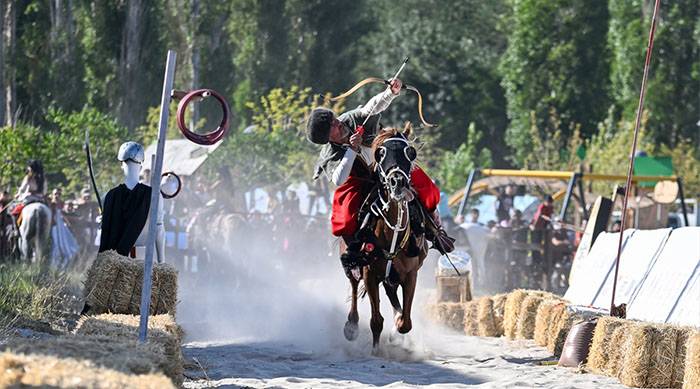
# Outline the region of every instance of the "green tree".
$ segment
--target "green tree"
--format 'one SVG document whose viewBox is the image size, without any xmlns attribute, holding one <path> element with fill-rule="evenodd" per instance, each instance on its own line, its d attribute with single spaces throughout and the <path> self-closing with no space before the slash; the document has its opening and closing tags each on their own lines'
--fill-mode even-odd
<svg viewBox="0 0 700 389">
<path fill-rule="evenodd" d="M 466 139 L 455 151 L 448 151 L 443 154 L 440 160 L 438 173 L 438 177 L 442 180 L 442 186 L 441 190 L 451 193 L 462 187 L 468 174 L 472 169 L 482 167 L 487 167 L 491 165 L 492 157 L 490 150 L 479 147 L 479 144 L 482 140 L 483 135 L 477 130 L 474 123 L 470 123 L 467 129 L 466 135 Z"/>
<path fill-rule="evenodd" d="M 497 69 L 499 59 L 505 49 L 506 38 L 500 27 L 499 22 L 508 10 L 504 1 L 425 1 L 412 0 L 401 2 L 379 2 L 374 7 L 379 17 L 377 31 L 369 34 L 362 42 L 368 53 L 358 64 L 358 73 L 364 77 L 371 76 L 390 77 L 405 56 L 409 56 L 410 60 L 401 77 L 405 82 L 416 86 L 423 94 L 425 115 L 428 121 L 440 123 L 439 129 L 416 129 L 417 134 L 433 143 L 428 146 L 454 150 L 464 141 L 464 128 L 471 122 L 485 134 L 479 146 L 491 149 L 497 164 L 502 165 L 507 152 L 504 140 L 504 133 L 507 123 L 505 111 L 506 102 Z M 418 123 L 415 95 L 407 93 L 395 101 L 385 115 L 385 122 L 390 125 L 406 120 Z M 361 103 L 378 90 L 368 88 L 354 102 Z"/>
<path fill-rule="evenodd" d="M 605 37 L 608 29 L 608 13 L 607 2 L 600 0 L 582 2 L 570 0 L 511 0 L 512 10 L 508 23 L 510 27 L 507 50 L 502 60 L 503 85 L 506 90 L 510 123 L 507 140 L 514 150 L 513 161 L 521 167 L 532 149 L 531 134 L 531 112 L 535 112 L 536 127 L 541 131 L 550 133 L 554 131 L 548 124 L 551 109 L 556 111 L 561 122 L 562 139 L 567 140 L 579 124 L 582 137 L 588 137 L 595 133 L 597 123 L 604 118 L 609 99 L 607 90 L 609 67 Z"/>
<path fill-rule="evenodd" d="M 283 187 L 294 182 L 310 180 L 318 151 L 316 146 L 309 142 L 305 136 L 306 120 L 311 109 L 319 102 L 312 96 L 309 88 L 292 87 L 288 89 L 277 88 L 255 101 L 251 101 L 246 104 L 251 113 L 252 125 L 245 128 L 234 129 L 225 139 L 223 144 L 213 156 L 215 162 L 209 165 L 230 169 L 237 179 L 236 186 L 247 190 L 253 187 L 270 185 Z M 343 106 L 337 105 L 333 109 L 340 110 Z"/>
<path fill-rule="evenodd" d="M 700 146 L 700 136 L 696 124 L 700 114 L 700 11 L 697 1 L 689 0 L 661 2 L 647 90 L 645 108 L 648 112 L 648 134 L 654 142 L 672 147 L 693 138 Z M 612 54 L 611 73 L 615 106 L 624 120 L 633 121 L 637 108 L 649 31 L 654 3 L 638 0 L 621 0 L 609 2 L 611 18 L 608 40 Z"/>
</svg>

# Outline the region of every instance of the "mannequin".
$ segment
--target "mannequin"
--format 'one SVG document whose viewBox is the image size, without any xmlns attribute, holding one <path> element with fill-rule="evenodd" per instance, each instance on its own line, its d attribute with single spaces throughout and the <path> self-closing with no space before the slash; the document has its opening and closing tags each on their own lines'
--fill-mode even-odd
<svg viewBox="0 0 700 389">
<path fill-rule="evenodd" d="M 162 189 L 161 191 L 161 197 L 158 204 L 158 209 L 156 227 L 156 239 L 155 243 L 156 253 L 156 258 L 158 263 L 162 263 L 164 259 L 165 249 L 165 239 L 164 216 L 164 199 L 162 195 Z M 145 247 L 148 236 L 148 228 L 144 228 L 138 238 L 135 244 L 136 250 L 136 258 L 141 259 L 145 259 Z M 148 185 L 150 182 L 143 182 L 151 176 L 149 175 L 144 176 L 141 183 L 143 185 Z M 148 226 L 150 222 L 146 221 L 146 226 Z M 138 183 L 138 172 L 136 178 Z"/>
<path fill-rule="evenodd" d="M 110 250 L 116 250 L 120 255 L 129 256 L 140 235 L 144 236 L 142 240 L 145 244 L 144 228 L 148 218 L 150 205 L 151 187 L 139 182 L 139 176 L 144 158 L 144 151 L 142 146 L 135 142 L 126 142 L 120 146 L 118 156 L 124 175 L 124 183 L 110 190 L 105 197 L 99 252 Z M 164 254 L 164 230 L 163 223 L 162 200 L 159 207 L 157 228 L 156 249 L 158 263 L 163 261 Z"/>
</svg>

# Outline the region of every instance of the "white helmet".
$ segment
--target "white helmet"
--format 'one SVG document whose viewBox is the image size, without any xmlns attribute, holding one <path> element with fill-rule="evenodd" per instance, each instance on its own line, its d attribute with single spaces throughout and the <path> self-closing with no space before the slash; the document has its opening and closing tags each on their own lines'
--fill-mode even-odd
<svg viewBox="0 0 700 389">
<path fill-rule="evenodd" d="M 140 164 L 144 162 L 144 150 L 142 146 L 138 143 L 131 141 L 122 144 L 119 149 L 118 156 L 118 160 L 122 162 L 129 161 L 129 160 Z"/>
</svg>

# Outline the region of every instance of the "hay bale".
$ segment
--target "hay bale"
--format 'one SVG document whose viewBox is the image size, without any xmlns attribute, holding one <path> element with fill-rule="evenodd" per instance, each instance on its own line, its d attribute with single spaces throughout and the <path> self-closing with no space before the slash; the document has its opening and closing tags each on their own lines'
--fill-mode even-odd
<svg viewBox="0 0 700 389">
<path fill-rule="evenodd" d="M 625 320 L 610 316 L 601 316 L 598 321 L 595 328 L 588 357 L 587 366 L 592 372 L 599 374 L 606 374 L 605 370 L 610 357 L 610 343 L 612 335 L 615 330 L 626 322 Z"/>
<path fill-rule="evenodd" d="M 126 340 L 117 342 L 112 338 L 101 336 L 90 336 L 84 337 L 71 335 L 54 338 L 42 339 L 29 339 L 21 338 L 11 339 L 1 348 L 14 354 L 53 356 L 60 359 L 72 358 L 70 359 L 89 361 L 98 367 L 110 369 L 129 374 L 149 374 L 163 371 L 167 362 L 163 346 L 155 344 L 142 344 L 134 340 Z"/>
<path fill-rule="evenodd" d="M 478 310 L 480 301 L 482 298 L 470 301 L 464 304 L 464 331 L 467 336 L 479 336 L 479 331 Z"/>
<path fill-rule="evenodd" d="M 528 291 L 519 289 L 509 293 L 504 305 L 504 321 L 503 319 L 504 335 L 510 339 L 514 339 L 517 331 L 518 316 L 520 312 L 521 305 L 527 296 Z"/>
<path fill-rule="evenodd" d="M 163 372 L 177 384 L 182 383 L 183 361 L 181 350 L 183 332 L 171 315 L 157 315 L 149 318 L 148 333 L 148 343 L 161 346 L 167 358 L 167 363 L 163 368 Z M 84 316 L 79 320 L 74 333 L 83 336 L 104 336 L 125 341 L 138 339 L 139 317 L 130 315 L 104 314 L 96 316 Z"/>
<path fill-rule="evenodd" d="M 143 275 L 144 262 L 128 258 L 120 255 L 114 251 L 106 251 L 99 254 L 87 273 L 84 292 L 86 302 L 90 307 L 90 312 L 98 314 L 102 313 L 139 314 Z M 170 264 L 154 264 L 152 276 L 153 280 L 151 299 L 150 313 L 154 315 L 167 313 L 174 314 L 177 301 L 177 270 Z"/>
<path fill-rule="evenodd" d="M 533 339 L 538 308 L 544 299 L 543 295 L 535 293 L 527 296 L 522 302 L 520 311 L 518 315 L 518 319 L 516 331 L 516 338 L 521 339 Z"/>
<path fill-rule="evenodd" d="M 690 334 L 686 344 L 687 347 L 685 363 L 685 368 L 682 389 L 695 389 L 700 388 L 700 332 L 695 331 L 694 333 Z"/>
<path fill-rule="evenodd" d="M 636 387 L 664 388 L 670 386 L 672 381 L 674 359 L 676 352 L 676 346 L 678 335 L 678 330 L 671 326 L 661 326 L 650 324 L 641 324 L 633 327 L 630 332 L 619 376 L 620 381 L 627 386 Z"/>
<path fill-rule="evenodd" d="M 555 340 L 557 335 L 558 326 L 561 318 L 565 313 L 567 309 L 565 304 L 557 304 L 551 309 L 549 322 L 547 326 L 546 333 L 547 344 L 543 345 L 551 351 L 553 350 L 553 346 L 551 346 Z"/>
<path fill-rule="evenodd" d="M 626 320 L 614 330 L 611 335 L 608 347 L 608 359 L 607 364 L 603 370 L 603 374 L 613 377 L 617 377 L 619 374 L 622 367 L 623 360 L 626 353 L 630 337 L 629 336 L 630 332 L 636 325 L 636 323 L 631 321 Z"/>
<path fill-rule="evenodd" d="M 9 387 L 92 388 L 110 389 L 125 388 L 166 389 L 175 387 L 171 381 L 161 374 L 152 374 L 130 375 L 126 373 L 110 369 L 100 367 L 88 360 L 79 360 L 71 358 L 58 358 L 53 356 L 16 354 L 5 352 L 0 355 L 0 387 Z"/>
<path fill-rule="evenodd" d="M 437 322 L 448 327 L 462 332 L 464 328 L 464 304 L 460 303 L 446 302 L 442 302 L 435 305 L 435 318 Z"/>
<path fill-rule="evenodd" d="M 560 356 L 567 336 L 572 326 L 577 322 L 584 319 L 583 315 L 575 313 L 566 306 L 564 305 L 555 321 L 552 322 L 551 330 L 548 335 L 547 349 L 554 355 L 558 357 Z"/>
<path fill-rule="evenodd" d="M 683 378 L 685 370 L 685 364 L 689 339 L 696 333 L 696 329 L 689 327 L 678 327 L 678 336 L 676 346 L 676 354 L 674 358 L 673 375 L 671 385 L 672 388 L 681 388 L 683 384 Z"/>
<path fill-rule="evenodd" d="M 496 321 L 494 309 L 494 298 L 487 296 L 480 299 L 477 309 L 478 333 L 479 336 L 488 337 L 497 337 L 502 335 L 502 325 L 500 334 L 496 325 Z"/>
<path fill-rule="evenodd" d="M 493 309 L 494 323 L 496 327 L 496 332 L 500 334 L 501 337 L 504 333 L 504 328 L 503 324 L 505 311 L 505 305 L 508 295 L 507 293 L 504 293 L 493 296 Z"/>
<path fill-rule="evenodd" d="M 566 305 L 559 299 L 545 299 L 540 304 L 537 309 L 534 333 L 534 341 L 540 346 L 546 346 L 548 342 L 549 329 L 551 325 L 553 310 L 556 306 L 562 306 Z"/>
</svg>

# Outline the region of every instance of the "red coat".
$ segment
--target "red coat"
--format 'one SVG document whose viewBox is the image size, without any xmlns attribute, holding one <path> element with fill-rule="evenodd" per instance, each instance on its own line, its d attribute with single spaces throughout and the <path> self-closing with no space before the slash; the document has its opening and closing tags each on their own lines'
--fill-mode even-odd
<svg viewBox="0 0 700 389">
<path fill-rule="evenodd" d="M 333 236 L 351 235 L 358 231 L 359 225 L 359 210 L 372 185 L 370 181 L 363 177 L 367 177 L 366 168 L 356 162 L 347 180 L 337 188 L 334 194 L 331 219 L 332 230 Z M 420 167 L 415 166 L 411 173 L 411 183 L 419 199 L 428 212 L 434 212 L 440 200 L 440 190 Z"/>
</svg>

